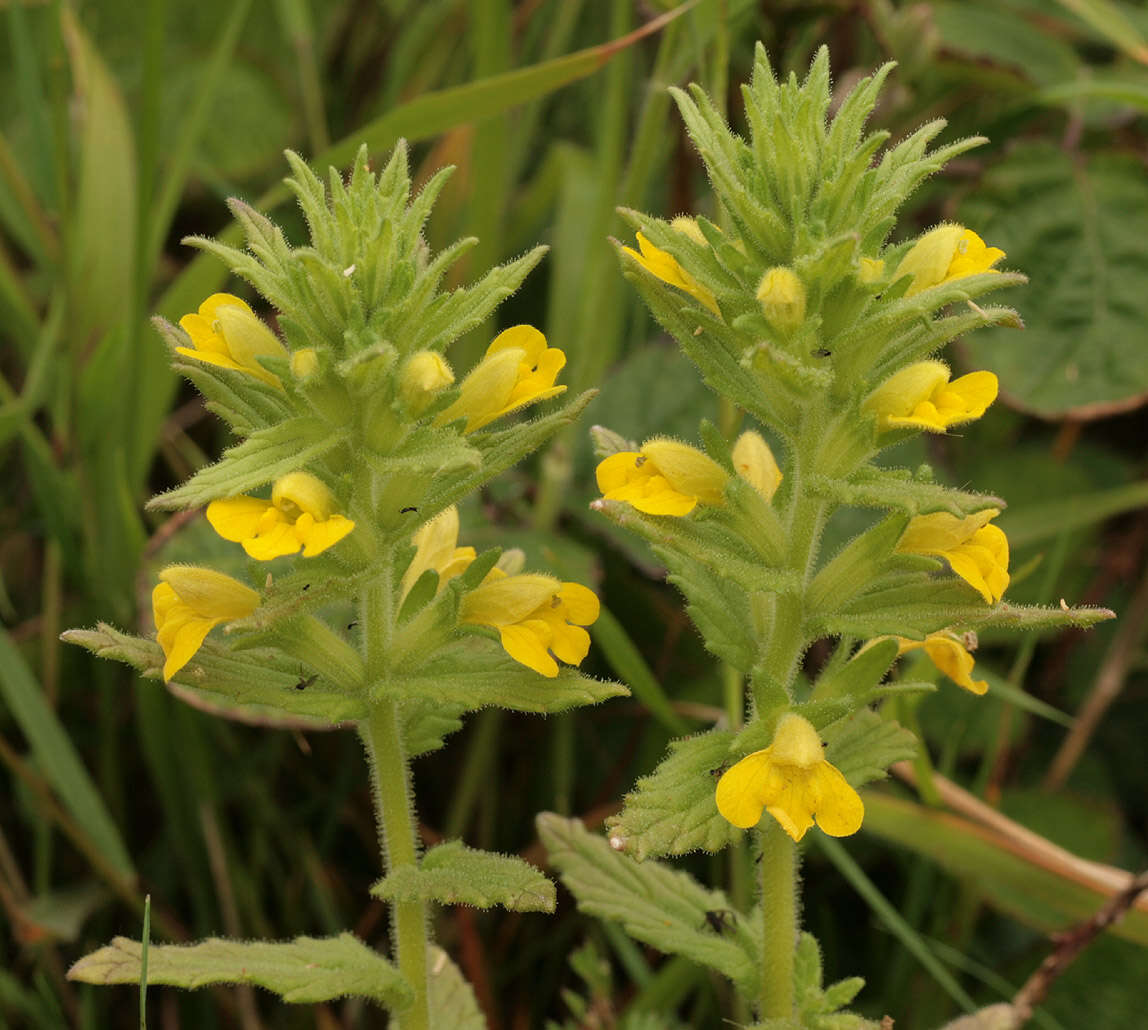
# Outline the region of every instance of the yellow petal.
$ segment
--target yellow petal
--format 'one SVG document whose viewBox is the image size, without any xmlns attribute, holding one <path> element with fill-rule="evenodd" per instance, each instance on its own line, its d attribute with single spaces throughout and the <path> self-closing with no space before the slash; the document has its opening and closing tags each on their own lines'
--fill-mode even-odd
<svg viewBox="0 0 1148 1030">
<path fill-rule="evenodd" d="M 271 506 L 269 501 L 244 495 L 212 501 L 207 507 L 206 516 L 210 525 L 223 539 L 234 542 L 241 542 L 256 535 L 263 517 Z"/>
<path fill-rule="evenodd" d="M 830 762 L 822 761 L 812 772 L 812 782 L 814 797 L 814 812 L 819 829 L 831 836 L 840 837 L 852 835 L 860 829 L 864 815 L 864 806 L 861 798 L 840 772 Z"/>
<path fill-rule="evenodd" d="M 275 522 L 261 528 L 258 534 L 242 541 L 245 552 L 252 558 L 259 561 L 269 561 L 279 557 L 297 554 L 302 545 L 293 523 L 285 519 L 280 514 Z M 279 509 L 271 509 L 277 513 Z"/>
<path fill-rule="evenodd" d="M 329 548 L 352 532 L 355 527 L 355 522 L 341 515 L 335 514 L 322 521 L 313 521 L 308 525 L 304 524 L 305 515 L 296 522 L 296 532 L 303 545 L 302 557 L 312 557 Z"/>
<path fill-rule="evenodd" d="M 699 503 L 710 505 L 723 504 L 725 484 L 729 477 L 724 469 L 700 450 L 670 439 L 656 438 L 643 443 L 641 453 L 649 459 L 677 492 L 685 496 L 695 497 Z"/>
<path fill-rule="evenodd" d="M 947 633 L 936 633 L 929 635 L 921 645 L 932 662 L 939 670 L 963 688 L 977 695 L 983 695 L 988 689 L 987 680 L 973 680 L 971 674 L 975 663 L 973 657 L 960 642 Z"/>
<path fill-rule="evenodd" d="M 592 625 L 598 618 L 600 613 L 600 603 L 596 594 L 588 588 L 580 584 L 572 582 L 563 582 L 558 592 L 557 596 L 562 603 L 566 618 L 571 622 L 580 626 Z"/>
<path fill-rule="evenodd" d="M 761 797 L 760 784 L 767 778 L 771 764 L 768 748 L 751 754 L 742 759 L 725 772 L 718 781 L 715 794 L 715 800 L 719 813 L 734 826 L 744 829 L 754 826 L 760 821 L 765 805 Z"/>
<path fill-rule="evenodd" d="M 468 420 L 464 432 L 471 432 L 481 428 L 497 417 L 514 388 L 525 353 L 521 348 L 500 349 L 484 358 L 462 382 L 458 398 L 434 419 L 435 426 L 443 426 L 464 417 Z"/>
<path fill-rule="evenodd" d="M 522 624 L 517 624 L 501 627 L 499 631 L 502 645 L 508 654 L 515 660 L 548 678 L 555 678 L 558 673 L 558 666 L 547 650 L 550 640 L 549 629 L 544 622 L 535 620 Z"/>
<path fill-rule="evenodd" d="M 260 598 L 258 593 L 231 577 L 213 570 L 195 566 L 174 565 L 164 568 L 159 574 L 159 580 L 169 583 L 182 602 L 189 604 L 195 610 L 209 614 L 218 614 L 227 619 L 238 619 L 251 614 L 259 604 Z"/>
<path fill-rule="evenodd" d="M 639 231 L 636 235 L 640 253 L 628 247 L 623 248 L 623 252 L 634 259 L 640 266 L 660 280 L 684 291 L 694 297 L 715 314 L 721 314 L 714 294 L 706 287 L 697 282 L 678 262 L 673 256 L 652 243 Z"/>
<path fill-rule="evenodd" d="M 824 760 L 820 737 L 811 723 L 803 717 L 793 713 L 785 713 L 778 722 L 770 749 L 775 761 L 782 764 L 797 766 L 801 768 L 810 768 Z"/>
<path fill-rule="evenodd" d="M 766 271 L 759 283 L 756 294 L 766 320 L 775 328 L 785 332 L 792 332 L 805 321 L 806 292 L 802 282 L 793 270 L 785 266 L 776 266 Z"/>
<path fill-rule="evenodd" d="M 562 585 L 556 578 L 540 574 L 523 574 L 485 581 L 480 586 L 463 596 L 460 612 L 460 621 L 498 627 L 513 624 L 525 618 L 556 596 Z"/>
</svg>

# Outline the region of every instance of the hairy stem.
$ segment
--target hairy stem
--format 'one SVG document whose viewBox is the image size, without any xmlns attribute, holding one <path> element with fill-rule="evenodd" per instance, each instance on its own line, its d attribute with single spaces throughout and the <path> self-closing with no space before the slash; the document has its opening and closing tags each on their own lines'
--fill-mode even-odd
<svg viewBox="0 0 1148 1030">
<path fill-rule="evenodd" d="M 383 696 L 373 704 L 369 717 L 359 727 L 367 755 L 385 873 L 417 864 L 418 852 L 409 765 L 406 758 L 396 704 Z M 401 1016 L 402 1030 L 429 1030 L 427 951 L 428 947 L 427 914 L 423 901 L 392 903 L 392 942 L 399 969 L 414 991 L 415 1001 Z M 368 589 L 363 604 L 363 625 L 365 630 L 368 686 L 374 692 L 386 674 L 387 642 L 392 638 L 395 609 L 392 577 L 388 568 Z"/>
<path fill-rule="evenodd" d="M 798 929 L 797 912 L 797 847 L 775 819 L 767 818 L 760 832 L 763 936 L 760 1014 L 762 1018 L 791 1019 L 794 1007 L 794 961 Z"/>
</svg>

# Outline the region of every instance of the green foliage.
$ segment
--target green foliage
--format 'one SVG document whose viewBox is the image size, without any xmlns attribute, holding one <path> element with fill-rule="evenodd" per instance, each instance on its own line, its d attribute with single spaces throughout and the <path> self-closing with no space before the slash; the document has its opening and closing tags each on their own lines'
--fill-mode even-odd
<svg viewBox="0 0 1148 1030">
<path fill-rule="evenodd" d="M 433 900 L 443 905 L 464 904 L 479 908 L 500 906 L 512 911 L 530 911 L 553 912 L 555 905 L 555 889 L 551 881 L 522 859 L 467 848 L 458 840 L 431 847 L 421 858 L 417 868 L 407 867 L 394 871 L 372 887 L 371 894 L 388 901 Z"/>
<path fill-rule="evenodd" d="M 332 938 L 299 938 L 288 943 L 250 942 L 211 938 L 193 945 L 149 945 L 146 975 L 150 984 L 196 988 L 213 984 L 255 984 L 280 995 L 285 1001 L 301 1003 L 328 1001 L 354 995 L 367 998 L 389 1008 L 401 1009 L 411 1002 L 411 990 L 394 967 L 348 932 Z M 71 978 L 80 982 L 105 985 L 138 983 L 140 976 L 140 942 L 117 936 L 111 944 L 79 960 L 68 973 Z"/>
<path fill-rule="evenodd" d="M 471 987 L 447 953 L 437 946 L 432 946 L 428 953 L 429 977 L 429 993 L 431 1025 L 456 1027 L 460 1030 L 485 1030 L 487 1025 Z"/>
<path fill-rule="evenodd" d="M 713 731 L 672 741 L 669 754 L 650 775 L 639 778 L 632 792 L 627 795 L 622 812 L 606 821 L 611 844 L 640 861 L 655 857 L 684 854 L 697 849 L 713 852 L 722 849 L 737 837 L 737 831 L 719 815 L 714 803 L 714 786 L 727 761 L 734 735 L 728 731 Z"/>
<path fill-rule="evenodd" d="M 665 953 L 680 954 L 719 971 L 752 996 L 758 975 L 758 944 L 751 922 L 732 910 L 726 897 L 721 891 L 707 890 L 689 876 L 652 860 L 640 863 L 613 849 L 606 839 L 589 833 L 578 820 L 567 820 L 548 812 L 537 816 L 538 831 L 552 864 L 557 868 L 563 883 L 575 894 L 580 910 L 600 918 L 620 922 L 631 936 Z M 706 913 L 726 913 L 728 929 L 719 933 L 711 925 Z"/>
</svg>

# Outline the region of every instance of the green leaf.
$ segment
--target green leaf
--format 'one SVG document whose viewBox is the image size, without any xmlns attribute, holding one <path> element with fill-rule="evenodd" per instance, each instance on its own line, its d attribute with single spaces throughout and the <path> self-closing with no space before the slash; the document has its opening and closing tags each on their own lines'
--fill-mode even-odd
<svg viewBox="0 0 1148 1030">
<path fill-rule="evenodd" d="M 960 219 L 1008 253 L 1007 264 L 1025 271 L 1032 279 L 1023 299 L 1027 328 L 1022 334 L 987 328 L 964 341 L 973 364 L 997 372 L 1005 401 L 1046 418 L 1064 417 L 1093 418 L 1139 406 L 1148 398 L 1148 355 L 1137 341 L 1148 314 L 1148 295 L 1140 288 L 1148 269 L 1143 240 L 1148 230 L 1148 186 L 1138 161 L 1114 155 L 1070 156 L 1053 145 L 1019 146 L 984 176 L 977 192 L 960 207 Z"/>
<path fill-rule="evenodd" d="M 552 912 L 555 906 L 555 888 L 553 883 L 534 866 L 522 859 L 469 848 L 460 841 L 451 841 L 434 846 L 422 856 L 417 867 L 409 866 L 398 868 L 371 887 L 371 894 L 388 901 L 406 902 L 432 900 L 444 905 L 460 904 L 480 908 L 503 907 L 509 910 Z"/>
<path fill-rule="evenodd" d="M 348 932 L 329 938 L 299 937 L 290 942 L 249 942 L 211 938 L 189 945 L 151 945 L 148 952 L 148 984 L 193 989 L 212 984 L 251 984 L 266 988 L 291 1003 L 317 1003 L 351 996 L 367 998 L 385 1007 L 401 1009 L 413 1000 L 412 990 L 395 967 Z M 99 985 L 139 983 L 141 943 L 117 935 L 110 944 L 78 960 L 67 973 L 70 980 Z"/>
<path fill-rule="evenodd" d="M 333 427 L 317 418 L 301 416 L 255 432 L 241 443 L 225 451 L 220 461 L 201 470 L 181 486 L 152 498 L 147 507 L 152 510 L 169 510 L 193 508 L 218 498 L 235 496 L 260 486 L 316 460 L 341 442 L 341 437 Z"/>
<path fill-rule="evenodd" d="M 888 639 L 877 642 L 853 655 L 848 662 L 836 667 L 832 667 L 819 678 L 814 688 L 814 696 L 819 699 L 850 695 L 863 698 L 878 686 L 897 657 L 898 645 L 895 640 Z"/>
<path fill-rule="evenodd" d="M 487 1024 L 471 987 L 454 963 L 443 949 L 433 945 L 428 948 L 428 999 L 431 1026 L 461 1030 L 487 1030 Z"/>
<path fill-rule="evenodd" d="M 826 757 L 854 787 L 885 777 L 889 766 L 898 761 L 911 759 L 917 754 L 917 737 L 894 721 L 885 719 L 870 709 L 862 709 L 850 716 L 821 730 L 822 737 L 827 742 Z"/>
<path fill-rule="evenodd" d="M 361 719 L 367 714 L 364 695 L 341 690 L 319 678 L 309 682 L 301 675 L 299 663 L 272 649 L 256 648 L 236 652 L 208 638 L 187 665 L 176 674 L 171 684 L 186 689 L 185 700 L 204 703 L 229 718 L 260 724 L 274 718 L 274 713 L 317 720 L 327 725 Z M 64 641 L 82 646 L 96 655 L 131 665 L 147 679 L 162 680 L 163 651 L 155 641 L 126 634 L 102 622 L 94 630 L 70 630 L 61 635 Z"/>
<path fill-rule="evenodd" d="M 135 880 L 135 871 L 130 856 L 98 790 L 58 718 L 46 702 L 39 684 L 6 631 L 0 628 L 0 695 L 29 744 L 39 770 L 54 790 L 67 811 L 88 836 L 107 864 L 126 880 Z"/>
<path fill-rule="evenodd" d="M 575 895 L 580 910 L 595 917 L 621 922 L 628 934 L 664 953 L 677 954 L 715 969 L 732 980 L 743 994 L 755 997 L 760 970 L 760 941 L 757 935 L 757 923 L 733 911 L 723 892 L 707 890 L 686 874 L 655 861 L 641 863 L 612 849 L 606 839 L 588 832 L 578 820 L 568 820 L 552 813 L 542 813 L 535 820 L 543 843 L 564 884 Z M 707 912 L 726 912 L 725 932 L 718 934 L 709 924 Z"/>
<path fill-rule="evenodd" d="M 639 861 L 665 855 L 679 855 L 699 849 L 715 853 L 740 837 L 741 833 L 718 813 L 714 799 L 716 784 L 715 770 L 723 770 L 735 735 L 729 731 L 712 731 L 672 741 L 669 746 L 669 754 L 650 775 L 641 777 L 626 798 L 622 812 L 606 820 L 611 843 Z"/>
<path fill-rule="evenodd" d="M 509 658 L 500 648 L 484 647 L 472 637 L 440 649 L 433 660 L 410 674 L 400 675 L 385 683 L 386 696 L 402 699 L 421 699 L 467 711 L 493 706 L 533 713 L 555 713 L 577 706 L 595 704 L 613 697 L 628 696 L 628 690 L 620 684 L 593 679 L 567 667 L 560 667 L 557 677 L 547 678 Z"/>
<path fill-rule="evenodd" d="M 400 712 L 403 722 L 403 743 L 408 756 L 412 758 L 440 748 L 444 745 L 445 737 L 462 728 L 461 716 L 468 709 L 463 705 L 451 706 L 432 701 L 410 700 L 400 705 Z"/>
<path fill-rule="evenodd" d="M 810 476 L 810 490 L 814 494 L 844 505 L 867 508 L 897 509 L 911 516 L 946 510 L 959 517 L 991 508 L 1004 509 L 1005 501 L 992 495 L 961 491 L 936 483 L 915 479 L 912 472 L 906 469 L 866 466 L 844 481 L 820 475 Z"/>
</svg>

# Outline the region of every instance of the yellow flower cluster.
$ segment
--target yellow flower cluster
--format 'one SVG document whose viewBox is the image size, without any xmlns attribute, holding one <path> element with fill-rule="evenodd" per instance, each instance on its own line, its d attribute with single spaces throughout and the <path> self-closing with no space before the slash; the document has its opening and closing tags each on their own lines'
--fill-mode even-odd
<svg viewBox="0 0 1148 1030">
<path fill-rule="evenodd" d="M 898 552 L 938 557 L 946 561 L 954 573 L 975 588 L 989 605 L 999 601 L 1009 583 L 1009 550 L 1007 538 L 1001 528 L 988 524 L 1000 513 L 998 509 L 988 509 L 962 518 L 943 511 L 913 518 L 895 547 Z"/>
</svg>

